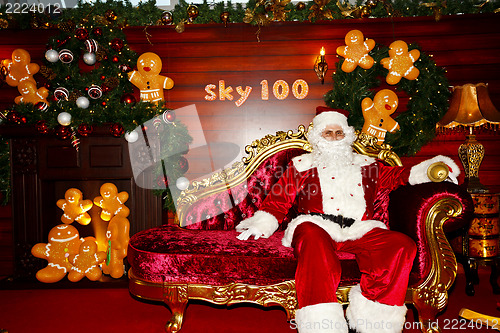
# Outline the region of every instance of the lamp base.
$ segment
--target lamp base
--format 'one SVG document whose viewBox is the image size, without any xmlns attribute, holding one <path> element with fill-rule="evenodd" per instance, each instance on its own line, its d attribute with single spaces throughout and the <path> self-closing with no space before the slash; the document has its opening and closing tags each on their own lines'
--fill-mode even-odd
<svg viewBox="0 0 500 333">
<path fill-rule="evenodd" d="M 466 141 L 459 146 L 458 152 L 459 158 L 463 165 L 465 173 L 465 178 L 463 186 L 466 188 L 469 193 L 488 193 L 489 191 L 479 180 L 479 169 L 485 153 L 484 145 L 477 141 L 475 135 L 470 134 L 466 136 Z"/>
<path fill-rule="evenodd" d="M 489 193 L 490 191 L 486 186 L 481 183 L 478 177 L 469 177 L 471 178 L 466 178 L 464 179 L 464 183 L 461 185 L 466 189 L 468 193 L 474 194 Z"/>
</svg>

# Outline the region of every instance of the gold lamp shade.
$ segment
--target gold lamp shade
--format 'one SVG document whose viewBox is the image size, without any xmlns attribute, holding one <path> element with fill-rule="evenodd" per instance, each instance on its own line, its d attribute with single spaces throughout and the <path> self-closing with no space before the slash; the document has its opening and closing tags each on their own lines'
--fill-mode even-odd
<svg viewBox="0 0 500 333">
<path fill-rule="evenodd" d="M 476 84 L 468 84 L 461 86 L 454 86 L 449 109 L 438 124 L 442 127 L 453 128 L 457 126 L 477 127 L 489 123 L 500 124 L 500 114 L 491 101 L 489 96 L 487 83 L 480 83 Z"/>
<path fill-rule="evenodd" d="M 484 146 L 478 142 L 473 134 L 473 128 L 500 124 L 500 114 L 491 101 L 489 96 L 487 83 L 479 83 L 477 84 L 469 84 L 454 87 L 448 111 L 438 123 L 438 127 L 443 128 L 469 128 L 469 133 L 466 137 L 466 141 L 460 146 L 458 151 L 459 157 L 464 167 L 465 175 L 465 185 L 470 193 L 485 193 L 489 190 L 479 182 L 479 168 L 484 156 Z"/>
</svg>

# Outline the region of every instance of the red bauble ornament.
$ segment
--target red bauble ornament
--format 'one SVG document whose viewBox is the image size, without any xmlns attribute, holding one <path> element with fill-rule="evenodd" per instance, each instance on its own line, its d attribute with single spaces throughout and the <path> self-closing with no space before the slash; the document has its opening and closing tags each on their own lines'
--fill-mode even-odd
<svg viewBox="0 0 500 333">
<path fill-rule="evenodd" d="M 93 29 L 92 33 L 96 36 L 102 36 L 102 28 L 98 27 L 97 27 Z"/>
<path fill-rule="evenodd" d="M 78 28 L 75 33 L 76 38 L 82 41 L 87 40 L 89 36 L 88 31 L 86 29 L 82 28 Z"/>
<path fill-rule="evenodd" d="M 114 38 L 110 43 L 111 48 L 116 51 L 119 52 L 123 49 L 124 45 L 124 41 L 119 38 Z"/>
<path fill-rule="evenodd" d="M 157 180 L 157 186 L 158 184 L 159 188 L 168 188 L 169 178 L 162 175 L 160 176 L 158 176 L 156 182 Z"/>
<path fill-rule="evenodd" d="M 178 163 L 181 170 L 183 174 L 187 172 L 189 168 L 189 164 L 187 159 L 183 156 L 181 156 Z"/>
<path fill-rule="evenodd" d="M 113 136 L 117 137 L 121 137 L 124 133 L 124 129 L 122 125 L 118 123 L 117 123 L 110 125 L 110 131 Z"/>
<path fill-rule="evenodd" d="M 16 111 L 10 111 L 6 116 L 8 121 L 14 123 L 18 123 L 20 118 L 19 113 Z"/>
<path fill-rule="evenodd" d="M 21 116 L 19 119 L 18 123 L 21 124 L 26 124 L 27 122 L 27 118 L 25 116 Z"/>
<path fill-rule="evenodd" d="M 93 132 L 93 128 L 92 125 L 84 123 L 79 125 L 77 130 L 79 135 L 83 137 L 86 137 Z"/>
<path fill-rule="evenodd" d="M 100 79 L 103 81 L 107 78 L 103 75 L 101 75 Z"/>
<path fill-rule="evenodd" d="M 104 108 L 107 104 L 105 101 L 102 101 L 101 104 Z"/>
<path fill-rule="evenodd" d="M 47 134 L 49 130 L 47 125 L 46 121 L 42 120 L 39 120 L 35 125 L 36 128 L 39 133 L 43 134 Z"/>
<path fill-rule="evenodd" d="M 68 126 L 64 126 L 60 125 L 56 127 L 55 132 L 56 137 L 62 140 L 64 140 L 68 139 L 71 135 L 71 131 L 69 127 Z"/>
<path fill-rule="evenodd" d="M 171 123 L 175 121 L 176 117 L 175 112 L 172 110 L 168 110 L 163 113 L 163 120 L 167 123 Z"/>
<path fill-rule="evenodd" d="M 112 62 L 117 63 L 119 62 L 119 60 L 118 56 L 113 56 L 112 58 Z"/>
<path fill-rule="evenodd" d="M 127 93 L 121 97 L 121 103 L 125 104 L 129 104 L 134 105 L 136 102 L 135 96 L 133 94 Z"/>
</svg>

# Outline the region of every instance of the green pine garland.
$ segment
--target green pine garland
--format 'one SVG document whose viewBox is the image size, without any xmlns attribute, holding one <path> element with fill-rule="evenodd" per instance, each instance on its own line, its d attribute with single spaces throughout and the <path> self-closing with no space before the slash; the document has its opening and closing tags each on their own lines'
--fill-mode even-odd
<svg viewBox="0 0 500 333">
<path fill-rule="evenodd" d="M 31 12 L 22 14 L 7 12 L 9 7 L 5 5 L 0 6 L 0 29 L 8 28 L 23 29 L 43 29 L 56 26 L 64 22 L 71 21 L 76 23 L 104 16 L 107 10 L 113 10 L 117 16 L 117 20 L 109 24 L 116 27 L 163 25 L 161 18 L 164 11 L 156 6 L 155 0 L 149 0 L 134 6 L 127 0 L 123 1 L 109 0 L 103 1 L 97 0 L 90 2 L 80 1 L 78 7 L 70 10 L 64 10 L 62 14 L 55 14 L 49 15 L 45 13 Z M 386 0 L 377 2 L 375 7 L 371 8 L 369 17 L 377 18 L 394 17 L 432 16 L 437 19 L 442 15 L 493 13 L 500 11 L 500 2 L 483 0 L 441 0 L 433 1 L 411 0 Z M 244 22 L 245 12 L 249 9 L 266 15 L 270 22 L 274 21 L 273 12 L 265 9 L 273 6 L 273 0 L 249 0 L 246 4 L 226 2 L 209 2 L 205 0 L 202 4 L 197 5 L 200 14 L 190 23 L 197 24 L 222 23 L 221 16 L 223 12 L 229 12 L 229 22 L 234 23 Z M 311 16 L 311 8 L 315 5 L 315 1 L 303 1 L 299 3 L 288 3 L 285 8 L 286 12 L 286 21 L 295 21 L 300 22 L 309 21 L 314 22 L 318 19 L 326 19 L 331 20 L 360 17 L 355 15 L 349 15 L 341 10 L 335 0 L 331 0 L 322 8 L 331 12 L 331 18 Z M 171 12 L 174 25 L 188 20 L 187 10 L 191 3 L 181 0 Z M 366 1 L 358 0 L 355 7 L 365 6 Z M 257 25 L 261 22 L 253 19 L 250 24 Z"/>
<path fill-rule="evenodd" d="M 407 46 L 409 50 L 419 49 L 421 55 L 414 65 L 420 70 L 419 78 L 411 81 L 403 78 L 396 86 L 388 88 L 406 93 L 410 98 L 407 106 L 407 110 L 400 114 L 394 119 L 400 124 L 400 130 L 395 133 L 387 133 L 386 142 L 391 145 L 396 153 L 401 156 L 410 156 L 415 154 L 427 143 L 435 137 L 435 125 L 447 111 L 450 94 L 448 81 L 445 75 L 445 70 L 437 66 L 430 56 L 421 51 L 417 45 L 411 44 Z M 333 89 L 325 94 L 325 101 L 328 106 L 334 108 L 340 108 L 350 111 L 349 123 L 359 131 L 363 127 L 364 121 L 361 105 L 362 100 L 366 97 L 373 98 L 382 80 L 384 80 L 389 71 L 380 64 L 381 59 L 388 57 L 389 47 L 378 45 L 369 53 L 376 63 L 367 71 L 358 66 L 352 73 L 343 72 L 341 68 L 344 58 L 337 62 L 337 68 L 333 76 Z"/>
</svg>

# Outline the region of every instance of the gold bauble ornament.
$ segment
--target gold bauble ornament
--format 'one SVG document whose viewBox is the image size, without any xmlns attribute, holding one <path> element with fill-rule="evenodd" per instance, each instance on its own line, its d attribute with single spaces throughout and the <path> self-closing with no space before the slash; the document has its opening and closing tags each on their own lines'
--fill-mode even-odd
<svg viewBox="0 0 500 333">
<path fill-rule="evenodd" d="M 168 25 L 172 23 L 173 21 L 173 17 L 172 13 L 168 11 L 164 11 L 161 16 L 160 21 L 161 24 L 164 25 Z"/>
<path fill-rule="evenodd" d="M 367 6 L 363 6 L 361 9 L 361 17 L 366 18 L 368 18 L 371 14 L 371 9 Z"/>
<path fill-rule="evenodd" d="M 367 0 L 366 2 L 366 6 L 371 9 L 375 8 L 377 6 L 378 2 L 378 0 Z"/>
<path fill-rule="evenodd" d="M 296 5 L 296 9 L 299 11 L 301 11 L 305 9 L 306 7 L 305 3 L 303 2 L 298 2 Z"/>
<path fill-rule="evenodd" d="M 182 21 L 178 23 L 175 27 L 175 31 L 179 33 L 180 33 L 184 32 L 185 28 L 185 21 Z"/>
<path fill-rule="evenodd" d="M 9 25 L 8 21 L 2 18 L 1 20 L 0 18 L 0 29 L 7 29 Z"/>
<path fill-rule="evenodd" d="M 226 11 L 225 11 L 221 13 L 220 18 L 223 23 L 226 28 L 229 21 L 230 13 Z"/>
<path fill-rule="evenodd" d="M 189 5 L 187 9 L 187 14 L 190 20 L 191 22 L 199 16 L 199 10 L 197 6 L 193 5 Z"/>
<path fill-rule="evenodd" d="M 107 9 L 104 15 L 107 21 L 110 22 L 116 21 L 117 17 L 117 15 L 115 11 L 111 9 Z"/>
</svg>

